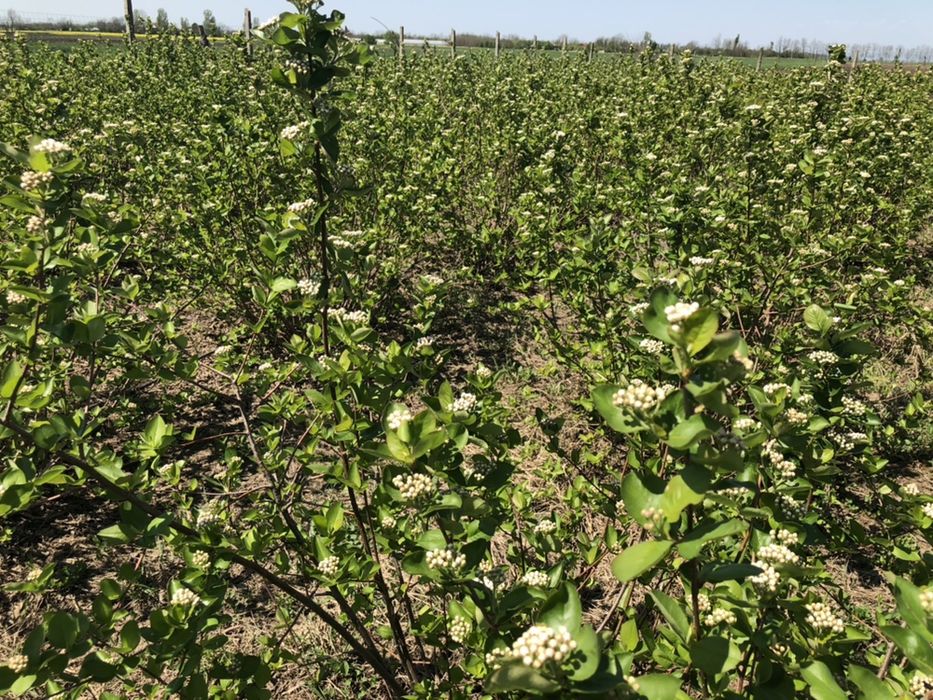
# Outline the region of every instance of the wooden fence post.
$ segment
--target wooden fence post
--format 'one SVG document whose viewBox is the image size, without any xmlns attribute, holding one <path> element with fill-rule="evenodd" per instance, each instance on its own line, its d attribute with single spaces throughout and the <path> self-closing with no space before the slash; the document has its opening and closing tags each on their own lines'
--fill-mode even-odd
<svg viewBox="0 0 933 700">
<path fill-rule="evenodd" d="M 450 38 L 451 46 L 451 53 L 452 57 L 456 57 L 457 47 L 457 35 L 455 30 L 451 28 L 451 40 Z"/>
<path fill-rule="evenodd" d="M 762 47 L 759 51 L 759 52 L 757 60 L 756 71 L 761 71 L 762 67 L 764 49 Z"/>
<path fill-rule="evenodd" d="M 854 56 L 852 64 L 850 68 L 849 77 L 849 82 L 853 79 L 855 72 L 858 67 L 859 59 L 859 50 L 855 50 Z"/>
<path fill-rule="evenodd" d="M 500 57 L 501 45 L 501 33 L 497 31 L 496 33 L 495 46 L 495 56 L 497 60 Z"/>
<path fill-rule="evenodd" d="M 129 42 L 133 42 L 135 39 L 135 33 L 134 14 L 132 0 L 124 0 L 124 14 L 126 31 Z"/>
<path fill-rule="evenodd" d="M 247 57 L 252 57 L 253 53 L 253 47 L 251 38 L 252 20 L 252 15 L 250 9 L 246 8 L 244 11 L 244 27 L 245 49 Z"/>
<path fill-rule="evenodd" d="M 564 35 L 562 42 L 562 51 L 566 52 L 568 44 L 568 38 Z"/>
<path fill-rule="evenodd" d="M 672 42 L 669 47 L 669 57 L 672 61 L 673 60 L 675 53 L 675 46 Z"/>
<path fill-rule="evenodd" d="M 399 33 L 399 63 L 400 67 L 404 67 L 404 56 L 405 34 L 405 27 L 401 25 Z"/>
<path fill-rule="evenodd" d="M 538 40 L 537 35 L 534 35 L 532 44 L 532 48 L 533 50 L 537 50 L 538 46 Z"/>
</svg>

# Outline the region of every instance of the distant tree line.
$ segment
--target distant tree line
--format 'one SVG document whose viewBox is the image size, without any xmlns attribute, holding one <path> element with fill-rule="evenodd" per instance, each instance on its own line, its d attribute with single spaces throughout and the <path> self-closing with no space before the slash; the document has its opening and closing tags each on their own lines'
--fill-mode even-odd
<svg viewBox="0 0 933 700">
<path fill-rule="evenodd" d="M 724 38 L 721 34 L 708 43 L 692 42 L 674 45 L 675 51 L 691 50 L 695 55 L 713 55 L 735 57 L 750 57 L 762 52 L 765 57 L 799 58 L 821 58 L 827 56 L 828 42 L 811 39 L 793 39 L 782 37 L 766 46 L 752 47 L 740 35 Z M 104 18 L 80 23 L 66 17 L 61 19 L 31 19 L 28 15 L 9 10 L 3 20 L 5 28 L 31 30 L 120 32 L 124 30 L 123 17 Z M 933 60 L 933 46 L 906 47 L 889 44 L 849 44 L 846 51 L 850 57 L 857 51 L 861 61 L 927 63 Z M 593 44 L 596 50 L 614 53 L 639 53 L 647 49 L 656 50 L 668 50 L 671 44 L 662 44 L 654 40 L 650 32 L 646 32 L 640 41 L 619 35 L 597 38 Z M 197 24 L 184 17 L 176 24 L 171 22 L 165 9 L 159 8 L 154 19 L 141 10 L 134 11 L 137 31 L 165 33 L 191 33 Z M 501 38 L 502 49 L 529 49 L 535 46 L 543 50 L 560 49 L 566 41 L 568 47 L 578 49 L 589 45 L 564 36 L 553 39 L 538 39 L 509 35 Z M 457 33 L 457 45 L 464 48 L 493 48 L 496 44 L 494 35 Z M 211 10 L 204 10 L 200 22 L 208 36 L 223 36 L 234 31 L 219 23 Z M 379 36 L 369 34 L 357 35 L 361 40 L 371 43 L 381 40 L 394 47 L 398 42 L 398 33 L 391 31 Z M 428 37 L 408 37 L 446 40 L 448 36 L 435 35 Z"/>
<path fill-rule="evenodd" d="M 35 19 L 24 13 L 8 10 L 2 22 L 4 28 L 16 30 L 73 31 L 122 32 L 125 28 L 125 22 L 123 17 L 102 18 L 89 21 L 79 21 L 66 17 L 59 19 Z M 190 33 L 197 24 L 203 26 L 207 35 L 217 37 L 229 34 L 232 30 L 221 25 L 211 10 L 204 10 L 200 22 L 194 22 L 183 16 L 177 24 L 170 21 L 166 9 L 159 8 L 154 19 L 142 10 L 134 10 L 134 24 L 138 32 L 155 33 Z"/>
<path fill-rule="evenodd" d="M 718 36 L 708 43 L 691 42 L 684 44 L 674 44 L 675 51 L 691 50 L 695 55 L 706 55 L 736 57 L 755 57 L 761 52 L 766 57 L 791 58 L 826 58 L 830 44 L 824 41 L 803 38 L 793 39 L 782 37 L 766 46 L 753 47 L 739 35 L 729 38 Z M 933 60 L 933 46 L 906 47 L 873 43 L 869 44 L 848 44 L 846 53 L 850 59 L 858 51 L 860 61 L 927 63 Z M 601 37 L 592 42 L 596 50 L 609 53 L 639 53 L 647 49 L 655 51 L 669 50 L 671 44 L 655 42 L 650 32 L 646 32 L 640 41 L 618 35 L 611 37 Z M 566 40 L 569 48 L 580 49 L 590 44 L 563 36 L 553 39 L 537 39 L 508 35 L 501 38 L 502 49 L 529 49 L 536 45 L 539 49 L 552 50 L 561 48 Z M 465 48 L 494 48 L 495 36 L 457 32 L 457 46 Z M 372 44 L 379 40 L 393 46 L 398 44 L 398 34 L 390 30 L 379 36 L 368 34 L 358 35 L 361 40 Z M 409 35 L 408 39 L 420 39 L 445 40 L 450 37 L 439 35 L 422 37 Z"/>
</svg>

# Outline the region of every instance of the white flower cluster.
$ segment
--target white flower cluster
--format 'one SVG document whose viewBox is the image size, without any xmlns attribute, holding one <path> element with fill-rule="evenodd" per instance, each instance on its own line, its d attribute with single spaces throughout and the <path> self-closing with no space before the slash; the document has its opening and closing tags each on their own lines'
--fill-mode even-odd
<svg viewBox="0 0 933 700">
<path fill-rule="evenodd" d="M 788 515 L 799 518 L 804 517 L 807 513 L 807 506 L 805 502 L 802 502 L 787 494 L 780 494 L 778 499 L 781 505 Z"/>
<path fill-rule="evenodd" d="M 751 373 L 754 368 L 754 361 L 750 358 L 741 354 L 739 351 L 733 352 L 732 358 L 737 362 L 742 365 L 746 372 Z"/>
<path fill-rule="evenodd" d="M 208 552 L 202 550 L 195 552 L 192 556 L 192 564 L 199 569 L 207 569 L 210 565 L 211 558 Z"/>
<path fill-rule="evenodd" d="M 772 540 L 775 540 L 781 544 L 787 546 L 797 545 L 799 542 L 799 538 L 798 534 L 785 529 L 772 529 L 769 534 Z"/>
<path fill-rule="evenodd" d="M 71 148 L 68 144 L 52 139 L 44 139 L 32 147 L 33 152 L 49 154 L 57 154 L 67 152 L 71 150 Z"/>
<path fill-rule="evenodd" d="M 933 519 L 933 502 L 929 502 L 924 504 L 921 508 L 923 515 L 928 518 Z"/>
<path fill-rule="evenodd" d="M 434 274 L 430 273 L 428 274 L 422 275 L 421 279 L 427 286 L 431 286 L 435 287 L 440 286 L 444 284 L 444 280 L 441 276 Z"/>
<path fill-rule="evenodd" d="M 290 213 L 303 214 L 313 209 L 317 205 L 314 199 L 310 198 L 306 200 L 290 204 L 287 209 Z"/>
<path fill-rule="evenodd" d="M 320 282 L 316 280 L 308 278 L 303 278 L 297 282 L 297 287 L 300 293 L 305 296 L 316 296 L 320 289 Z"/>
<path fill-rule="evenodd" d="M 512 644 L 510 657 L 522 660 L 523 665 L 538 669 L 542 668 L 547 662 L 553 662 L 558 665 L 564 662 L 577 647 L 565 625 L 556 629 L 541 625 L 534 625 L 525 632 Z"/>
<path fill-rule="evenodd" d="M 689 259 L 690 264 L 696 267 L 701 267 L 699 268 L 710 266 L 714 264 L 715 260 L 711 258 L 699 256 L 694 256 Z"/>
<path fill-rule="evenodd" d="M 766 592 L 776 592 L 780 583 L 780 575 L 774 567 L 766 563 L 756 561 L 752 561 L 752 565 L 762 569 L 761 573 L 749 577 L 749 581 L 756 587 Z"/>
<path fill-rule="evenodd" d="M 763 455 L 767 457 L 775 469 L 778 476 L 785 480 L 792 480 L 796 474 L 797 466 L 793 461 L 785 459 L 784 455 L 778 450 L 778 444 L 776 440 L 770 440 L 765 445 L 763 451 Z"/>
<path fill-rule="evenodd" d="M 766 384 L 763 388 L 764 392 L 767 396 L 772 398 L 781 391 L 783 390 L 789 393 L 791 389 L 790 386 L 785 383 L 777 382 Z"/>
<path fill-rule="evenodd" d="M 484 380 L 490 378 L 493 374 L 492 370 L 484 365 L 479 365 L 475 371 L 477 378 Z"/>
<path fill-rule="evenodd" d="M 664 312 L 667 320 L 671 325 L 672 332 L 680 332 L 680 324 L 690 318 L 699 311 L 700 307 L 697 302 L 688 303 L 678 302 L 676 304 L 665 307 Z"/>
<path fill-rule="evenodd" d="M 338 573 L 340 562 L 339 557 L 333 556 L 329 556 L 317 563 L 316 568 L 324 576 L 332 577 Z"/>
<path fill-rule="evenodd" d="M 919 598 L 921 606 L 926 613 L 933 616 L 933 587 L 920 591 Z"/>
<path fill-rule="evenodd" d="M 493 465 L 487 461 L 471 460 L 463 463 L 461 468 L 464 475 L 468 478 L 472 478 L 475 476 L 480 478 L 484 478 L 492 471 Z"/>
<path fill-rule="evenodd" d="M 904 495 L 912 497 L 916 497 L 920 495 L 921 491 L 917 483 L 912 482 L 906 484 L 902 487 L 902 491 Z"/>
<path fill-rule="evenodd" d="M 468 392 L 464 392 L 454 401 L 451 407 L 452 412 L 457 413 L 471 413 L 475 408 L 477 403 L 477 399 L 475 395 Z"/>
<path fill-rule="evenodd" d="M 426 552 L 426 562 L 429 568 L 439 571 L 449 571 L 453 572 L 458 571 L 466 565 L 466 556 L 458 552 L 451 546 L 441 549 L 431 550 Z"/>
<path fill-rule="evenodd" d="M 916 672 L 909 682 L 909 689 L 912 695 L 918 700 L 925 700 L 929 697 L 929 693 L 933 690 L 933 678 L 921 672 Z"/>
<path fill-rule="evenodd" d="M 537 523 L 533 531 L 537 534 L 548 534 L 552 533 L 557 530 L 557 525 L 554 521 L 550 520 L 544 520 Z"/>
<path fill-rule="evenodd" d="M 8 305 L 22 304 L 26 301 L 26 297 L 19 293 L 12 290 L 7 290 L 6 295 L 6 301 Z"/>
<path fill-rule="evenodd" d="M 641 316 L 650 307 L 650 303 L 642 302 L 644 303 L 639 303 L 632 306 L 629 309 L 630 314 L 634 316 Z"/>
<path fill-rule="evenodd" d="M 51 183 L 54 178 L 53 173 L 47 172 L 27 171 L 22 174 L 20 182 L 21 189 L 28 191 L 33 191 Z"/>
<path fill-rule="evenodd" d="M 192 607 L 200 602 L 200 598 L 194 592 L 187 588 L 180 587 L 175 590 L 172 596 L 171 601 L 172 605 L 176 605 L 184 607 Z"/>
<path fill-rule="evenodd" d="M 449 627 L 449 635 L 452 641 L 461 644 L 467 639 L 472 629 L 470 621 L 462 617 L 458 616 L 451 619 Z"/>
<path fill-rule="evenodd" d="M 707 594 L 699 593 L 697 599 L 697 606 L 700 612 L 706 612 L 710 611 L 712 605 L 709 597 Z"/>
<path fill-rule="evenodd" d="M 757 553 L 757 560 L 774 565 L 791 564 L 795 564 L 799 562 L 799 556 L 783 544 L 770 543 L 760 548 Z"/>
<path fill-rule="evenodd" d="M 760 424 L 751 417 L 744 416 L 736 419 L 733 423 L 733 429 L 740 432 L 751 432 L 759 428 Z"/>
<path fill-rule="evenodd" d="M 843 412 L 845 415 L 856 416 L 862 416 L 867 412 L 868 408 L 864 403 L 856 399 L 854 399 L 848 396 L 843 396 L 842 400 L 843 408 Z"/>
<path fill-rule="evenodd" d="M 815 630 L 828 630 L 838 634 L 843 633 L 845 626 L 844 620 L 833 612 L 829 606 L 821 602 L 816 602 L 806 606 L 808 613 L 806 620 Z"/>
<path fill-rule="evenodd" d="M 524 585 L 529 587 L 546 588 L 549 586 L 549 577 L 546 573 L 534 570 L 530 570 L 523 575 L 520 582 Z"/>
<path fill-rule="evenodd" d="M 859 431 L 852 431 L 845 433 L 834 431 L 831 435 L 836 441 L 840 450 L 845 451 L 849 451 L 854 450 L 857 444 L 867 442 L 868 438 L 867 434 Z"/>
<path fill-rule="evenodd" d="M 303 131 L 307 130 L 309 126 L 309 122 L 305 121 L 300 123 L 283 128 L 280 133 L 280 137 L 285 140 L 294 140 L 300 136 Z"/>
<path fill-rule="evenodd" d="M 798 403 L 803 406 L 811 406 L 814 402 L 814 398 L 812 394 L 808 393 L 801 393 L 797 399 Z"/>
<path fill-rule="evenodd" d="M 347 323 L 360 325 L 368 322 L 369 318 L 368 312 L 360 310 L 356 310 L 350 311 L 343 308 L 332 308 L 327 310 L 329 317 L 342 322 Z"/>
<path fill-rule="evenodd" d="M 17 674 L 21 674 L 28 668 L 29 660 L 27 656 L 20 654 L 14 654 L 5 660 L 4 665 Z"/>
<path fill-rule="evenodd" d="M 647 338 L 640 341 L 639 346 L 640 349 L 650 354 L 660 354 L 664 352 L 665 346 L 663 342 L 652 338 Z"/>
<path fill-rule="evenodd" d="M 413 421 L 413 415 L 408 407 L 397 406 L 388 415 L 386 420 L 388 428 L 396 431 L 401 428 L 403 424 Z"/>
<path fill-rule="evenodd" d="M 418 349 L 429 347 L 434 343 L 435 339 L 433 336 L 424 336 L 417 340 L 414 347 Z"/>
<path fill-rule="evenodd" d="M 380 524 L 383 529 L 394 529 L 397 524 L 397 519 L 393 516 L 389 514 L 382 517 Z"/>
<path fill-rule="evenodd" d="M 817 350 L 809 353 L 808 356 L 810 360 L 816 364 L 823 366 L 834 365 L 838 363 L 839 358 L 835 353 L 821 350 Z"/>
<path fill-rule="evenodd" d="M 197 527 L 201 528 L 205 527 L 209 527 L 217 525 L 221 522 L 221 518 L 218 512 L 215 504 L 211 503 L 199 509 L 197 513 L 196 522 Z"/>
<path fill-rule="evenodd" d="M 640 379 L 635 379 L 626 388 L 617 390 L 613 396 L 613 404 L 618 407 L 626 407 L 636 411 L 649 411 L 662 401 L 675 390 L 674 386 L 666 384 L 659 387 L 652 387 Z"/>
<path fill-rule="evenodd" d="M 105 203 L 108 198 L 106 195 L 94 192 L 89 192 L 84 195 L 82 199 L 82 203 L 89 203 L 98 204 Z"/>
<path fill-rule="evenodd" d="M 433 479 L 426 475 L 417 473 L 406 475 L 398 475 L 392 479 L 393 485 L 400 491 L 403 498 L 408 501 L 415 501 L 432 493 L 435 489 L 435 483 Z"/>
<path fill-rule="evenodd" d="M 729 625 L 735 624 L 737 620 L 736 616 L 732 611 L 722 608 L 717 608 L 703 618 L 704 624 L 708 627 L 714 627 L 722 623 Z"/>
<path fill-rule="evenodd" d="M 45 217 L 34 215 L 29 218 L 26 225 L 26 229 L 29 233 L 34 234 L 40 233 L 45 227 L 47 223 Z"/>
<path fill-rule="evenodd" d="M 806 413 L 795 408 L 788 408 L 785 414 L 786 421 L 792 425 L 798 426 L 805 425 L 809 422 L 809 415 Z"/>
<path fill-rule="evenodd" d="M 658 528 L 663 524 L 665 517 L 663 513 L 659 508 L 649 507 L 641 510 L 641 516 L 647 521 L 644 526 L 645 529 L 650 532 Z"/>
<path fill-rule="evenodd" d="M 27 581 L 34 582 L 41 578 L 43 571 L 43 567 L 34 567 L 28 572 L 27 577 Z"/>
</svg>

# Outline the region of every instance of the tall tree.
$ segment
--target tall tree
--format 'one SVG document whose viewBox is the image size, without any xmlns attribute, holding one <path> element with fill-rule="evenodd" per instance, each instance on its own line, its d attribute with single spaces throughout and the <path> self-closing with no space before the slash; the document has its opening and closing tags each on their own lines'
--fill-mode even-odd
<svg viewBox="0 0 933 700">
<path fill-rule="evenodd" d="M 160 32 L 164 32 L 170 29 L 171 25 L 167 12 L 164 8 L 160 8 L 157 10 L 156 21 L 156 29 Z"/>
<path fill-rule="evenodd" d="M 212 11 L 208 9 L 203 11 L 203 27 L 208 36 L 220 36 L 220 30 L 217 21 Z"/>
</svg>

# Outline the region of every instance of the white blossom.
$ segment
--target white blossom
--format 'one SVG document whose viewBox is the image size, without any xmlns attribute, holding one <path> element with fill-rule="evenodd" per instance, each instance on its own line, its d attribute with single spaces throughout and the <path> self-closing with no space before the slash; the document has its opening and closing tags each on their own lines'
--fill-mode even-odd
<svg viewBox="0 0 933 700">
<path fill-rule="evenodd" d="M 844 632 L 845 626 L 844 620 L 833 612 L 829 606 L 821 602 L 815 602 L 806 606 L 808 613 L 806 620 L 817 631 L 827 630 L 837 634 Z"/>
<path fill-rule="evenodd" d="M 172 595 L 171 604 L 183 607 L 192 607 L 196 605 L 200 602 L 199 596 L 188 588 L 178 587 Z"/>
<path fill-rule="evenodd" d="M 329 577 L 335 576 L 339 570 L 340 562 L 339 558 L 335 556 L 329 556 L 318 562 L 316 566 L 317 570 L 323 575 Z"/>
<path fill-rule="evenodd" d="M 400 492 L 403 499 L 407 501 L 416 501 L 433 493 L 436 489 L 436 485 L 434 479 L 426 475 L 418 473 L 399 475 L 393 478 L 392 483 Z"/>
<path fill-rule="evenodd" d="M 477 399 L 475 395 L 468 392 L 464 392 L 454 401 L 451 407 L 451 411 L 454 413 L 460 413 L 467 414 L 472 412 L 475 408 L 477 404 Z"/>
</svg>

